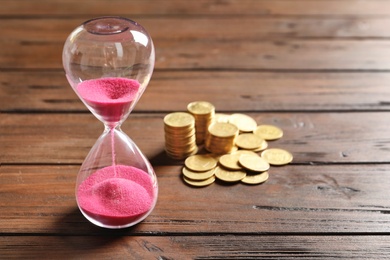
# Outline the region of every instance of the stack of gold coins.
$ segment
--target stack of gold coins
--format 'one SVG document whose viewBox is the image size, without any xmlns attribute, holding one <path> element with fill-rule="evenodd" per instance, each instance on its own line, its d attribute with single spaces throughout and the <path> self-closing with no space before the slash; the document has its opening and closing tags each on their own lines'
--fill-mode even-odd
<svg viewBox="0 0 390 260">
<path fill-rule="evenodd" d="M 212 184 L 215 180 L 214 172 L 217 166 L 218 160 L 210 155 L 205 154 L 201 155 L 193 155 L 187 158 L 184 163 L 185 165 L 182 170 L 183 180 L 188 184 L 192 186 L 203 187 Z"/>
<path fill-rule="evenodd" d="M 199 144 L 205 143 L 204 142 L 208 127 L 211 123 L 213 119 L 215 112 L 215 108 L 211 103 L 204 101 L 196 101 L 189 104 L 188 103 L 187 110 L 194 116 L 195 120 L 196 138 L 196 143 Z"/>
<path fill-rule="evenodd" d="M 207 132 L 205 142 L 205 148 L 210 152 L 216 154 L 224 154 L 229 153 L 235 150 L 235 139 L 238 135 L 239 131 L 235 125 L 228 123 L 219 122 L 215 122 L 210 125 Z"/>
<path fill-rule="evenodd" d="M 168 114 L 164 118 L 165 142 L 165 149 L 167 154 L 172 158 L 177 160 L 181 160 L 193 154 L 197 153 L 198 149 L 196 144 L 195 133 L 195 119 L 191 114 L 183 112 L 176 112 Z"/>
</svg>

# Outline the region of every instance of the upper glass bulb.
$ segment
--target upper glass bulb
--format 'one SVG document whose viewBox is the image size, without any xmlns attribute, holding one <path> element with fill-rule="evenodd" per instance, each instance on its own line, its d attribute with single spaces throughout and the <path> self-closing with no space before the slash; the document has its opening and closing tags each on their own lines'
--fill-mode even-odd
<svg viewBox="0 0 390 260">
<path fill-rule="evenodd" d="M 95 116 L 105 124 L 113 127 L 121 124 L 127 117 L 143 93 L 150 80 L 153 71 L 155 59 L 155 52 L 151 37 L 141 25 L 129 19 L 121 17 L 101 17 L 86 21 L 72 32 L 66 40 L 63 51 L 63 64 L 69 83 L 80 98 Z"/>
</svg>

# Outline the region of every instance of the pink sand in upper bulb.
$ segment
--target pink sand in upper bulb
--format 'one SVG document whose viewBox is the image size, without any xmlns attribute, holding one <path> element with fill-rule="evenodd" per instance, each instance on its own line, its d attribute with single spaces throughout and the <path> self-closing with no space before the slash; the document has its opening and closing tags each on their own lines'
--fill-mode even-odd
<svg viewBox="0 0 390 260">
<path fill-rule="evenodd" d="M 121 120 L 123 116 L 128 112 L 132 103 L 137 96 L 140 86 L 139 82 L 135 80 L 124 78 L 101 78 L 99 79 L 86 80 L 78 84 L 76 88 L 79 95 L 93 110 L 107 122 L 117 122 Z"/>
<path fill-rule="evenodd" d="M 105 225 L 118 226 L 125 225 L 135 221 L 146 213 L 151 209 L 153 201 L 155 195 L 151 177 L 143 171 L 131 166 L 118 165 L 102 168 L 94 173 L 81 183 L 77 190 L 77 200 L 80 207 L 87 215 Z M 116 178 L 115 172 L 113 167 L 116 167 Z"/>
</svg>

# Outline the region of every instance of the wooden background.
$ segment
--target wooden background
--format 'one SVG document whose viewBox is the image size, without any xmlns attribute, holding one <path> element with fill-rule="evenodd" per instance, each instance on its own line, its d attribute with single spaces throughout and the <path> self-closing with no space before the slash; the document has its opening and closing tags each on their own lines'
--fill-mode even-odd
<svg viewBox="0 0 390 260">
<path fill-rule="evenodd" d="M 1 0 L 0 6 L 0 258 L 99 259 L 183 259 L 334 258 L 345 259 L 352 258 L 387 259 L 390 253 L 390 1 L 378 0 L 205 0 L 191 1 L 169 0 L 94 0 Z M 137 106 L 123 126 L 123 130 L 132 138 L 153 164 L 159 183 L 159 196 L 156 208 L 148 218 L 134 227 L 122 230 L 107 230 L 93 226 L 79 213 L 74 196 L 75 180 L 80 165 L 103 129 L 102 124 L 89 113 L 65 80 L 61 58 L 63 45 L 69 33 L 86 19 L 105 15 L 121 15 L 140 22 L 151 34 L 156 48 L 156 66 L 151 82 Z M 269 181 L 259 186 L 215 184 L 199 189 L 185 185 L 180 177 L 182 162 L 169 159 L 164 152 L 163 116 L 172 111 L 184 111 L 188 102 L 204 99 L 214 104 L 218 112 L 230 113 L 237 112 L 253 116 L 258 123 L 269 123 L 281 127 L 286 133 L 281 140 L 270 143 L 271 147 L 281 147 L 293 153 L 294 161 L 289 166 L 271 168 Z"/>
</svg>

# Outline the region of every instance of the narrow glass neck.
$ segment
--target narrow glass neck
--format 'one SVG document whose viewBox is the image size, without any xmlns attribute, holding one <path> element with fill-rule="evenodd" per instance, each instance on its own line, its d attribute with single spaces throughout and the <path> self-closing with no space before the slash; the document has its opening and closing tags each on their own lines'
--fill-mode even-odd
<svg viewBox="0 0 390 260">
<path fill-rule="evenodd" d="M 121 125 L 120 123 L 116 123 L 114 124 L 104 124 L 104 132 L 107 132 L 116 131 L 114 130 L 118 131 L 122 131 L 121 129 Z"/>
</svg>

